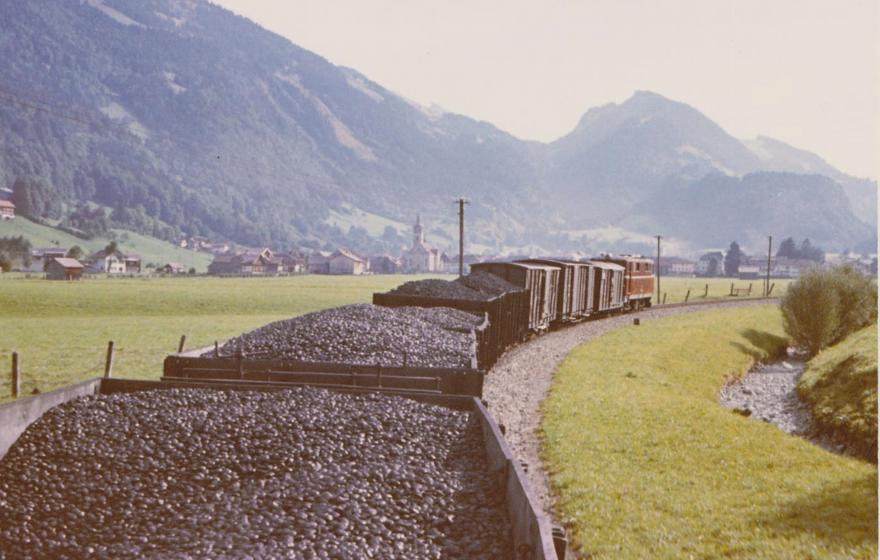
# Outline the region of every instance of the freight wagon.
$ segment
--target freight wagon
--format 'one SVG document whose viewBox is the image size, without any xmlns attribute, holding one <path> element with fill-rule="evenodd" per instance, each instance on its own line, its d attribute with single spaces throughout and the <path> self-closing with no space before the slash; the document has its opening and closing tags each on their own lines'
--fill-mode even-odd
<svg viewBox="0 0 880 560">
<path fill-rule="evenodd" d="M 380 392 L 457 410 L 469 411 L 477 418 L 481 432 L 487 467 L 499 483 L 503 493 L 503 506 L 512 528 L 511 544 L 517 558 L 533 560 L 552 560 L 565 557 L 565 535 L 558 529 L 552 529 L 529 487 L 522 466 L 513 456 L 498 426 L 481 401 L 473 396 L 437 393 L 413 390 L 405 391 L 372 387 L 333 388 L 337 392 Z M 279 391 L 290 386 L 277 380 L 270 382 L 251 380 L 196 381 L 176 380 L 152 381 L 96 378 L 90 380 L 32 397 L 0 405 L 0 460 L 5 455 L 14 442 L 25 429 L 51 408 L 76 398 L 91 395 L 100 395 L 186 388 L 195 388 L 222 391 Z M 86 550 L 75 551 L 77 545 L 73 542 L 67 552 L 87 555 Z"/>
<path fill-rule="evenodd" d="M 557 313 L 557 306 L 558 286 L 560 271 L 560 267 L 525 263 L 521 262 L 488 262 L 484 263 L 473 263 L 470 271 L 479 272 L 486 272 L 497 276 L 528 291 L 530 295 L 528 317 L 528 323 L 529 329 L 536 332 L 548 329 L 552 323 L 556 321 Z"/>
</svg>

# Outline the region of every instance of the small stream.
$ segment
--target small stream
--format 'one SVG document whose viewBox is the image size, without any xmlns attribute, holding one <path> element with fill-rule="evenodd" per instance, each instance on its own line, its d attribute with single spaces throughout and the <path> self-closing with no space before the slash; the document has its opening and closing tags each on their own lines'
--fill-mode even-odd
<svg viewBox="0 0 880 560">
<path fill-rule="evenodd" d="M 733 411 L 756 420 L 772 423 L 788 434 L 802 437 L 831 452 L 842 454 L 847 453 L 846 446 L 831 440 L 827 437 L 820 435 L 813 429 L 812 416 L 807 406 L 799 399 L 796 388 L 806 366 L 804 361 L 789 348 L 787 357 L 772 363 L 758 365 L 745 375 L 742 380 L 728 385 L 722 389 L 719 397 L 720 403 Z"/>
<path fill-rule="evenodd" d="M 809 434 L 812 422 L 809 410 L 799 399 L 796 389 L 799 380 L 805 369 L 805 362 L 790 353 L 786 358 L 772 363 L 759 365 L 744 376 L 742 380 L 724 387 L 720 395 L 720 401 L 723 406 L 743 415 L 774 424 L 782 430 L 792 435 L 803 436 Z"/>
</svg>

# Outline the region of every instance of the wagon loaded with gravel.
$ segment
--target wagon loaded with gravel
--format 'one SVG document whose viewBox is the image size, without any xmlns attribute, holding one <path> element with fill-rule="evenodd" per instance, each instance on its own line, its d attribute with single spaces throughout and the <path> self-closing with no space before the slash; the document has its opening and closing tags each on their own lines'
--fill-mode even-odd
<svg viewBox="0 0 880 560">
<path fill-rule="evenodd" d="M 529 329 L 528 316 L 529 292 L 495 275 L 484 272 L 476 272 L 455 281 L 433 279 L 408 282 L 387 293 L 374 293 L 373 300 L 374 305 L 392 308 L 422 308 L 426 309 L 443 308 L 472 314 L 482 319 L 474 331 L 478 369 L 488 371 L 507 348 L 525 337 Z"/>
<path fill-rule="evenodd" d="M 52 557 L 453 558 L 552 559 L 564 554 L 564 540 L 552 532 L 494 420 L 479 399 L 483 372 L 473 369 L 472 329 L 485 318 L 455 310 L 349 306 L 268 325 L 206 350 L 168 356 L 162 381 L 97 379 L 0 406 L 0 550 L 12 557 Z M 422 336 L 435 341 L 428 349 Z"/>
</svg>

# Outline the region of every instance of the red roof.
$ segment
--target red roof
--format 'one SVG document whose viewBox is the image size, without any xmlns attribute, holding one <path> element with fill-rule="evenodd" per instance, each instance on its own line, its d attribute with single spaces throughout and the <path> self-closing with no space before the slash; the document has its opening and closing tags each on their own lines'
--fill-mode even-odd
<svg viewBox="0 0 880 560">
<path fill-rule="evenodd" d="M 14 209 L 15 205 L 10 201 L 6 200 L 0 200 L 0 208 L 9 208 Z"/>
</svg>

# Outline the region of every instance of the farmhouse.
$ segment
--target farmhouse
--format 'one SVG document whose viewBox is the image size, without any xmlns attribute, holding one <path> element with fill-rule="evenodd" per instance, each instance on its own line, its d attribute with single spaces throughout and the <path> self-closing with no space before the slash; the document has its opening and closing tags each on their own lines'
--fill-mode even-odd
<svg viewBox="0 0 880 560">
<path fill-rule="evenodd" d="M 339 249 L 329 257 L 329 274 L 340 274 L 359 275 L 364 274 L 367 270 L 367 261 L 348 250 L 344 249 Z"/>
<path fill-rule="evenodd" d="M 291 273 L 301 273 L 305 271 L 306 264 L 306 260 L 302 255 L 289 253 L 291 254 L 284 254 L 276 256 L 281 262 L 284 272 Z"/>
<path fill-rule="evenodd" d="M 282 260 L 275 258 L 270 249 L 266 248 L 260 250 L 249 250 L 244 252 L 231 254 L 216 254 L 208 269 L 208 273 L 212 275 L 272 275 L 281 273 L 284 269 Z"/>
<path fill-rule="evenodd" d="M 51 280 L 79 280 L 85 267 L 76 259 L 60 257 L 52 259 L 46 266 L 46 279 Z"/>
<path fill-rule="evenodd" d="M 5 200 L 0 200 L 0 219 L 10 220 L 15 218 L 15 205 L 11 201 Z"/>
<path fill-rule="evenodd" d="M 420 215 L 417 214 L 416 222 L 413 227 L 413 246 L 403 254 L 402 259 L 403 270 L 406 272 L 434 272 L 443 270 L 443 263 L 439 251 L 435 248 L 425 241 L 422 225 L 420 223 Z"/>
</svg>

